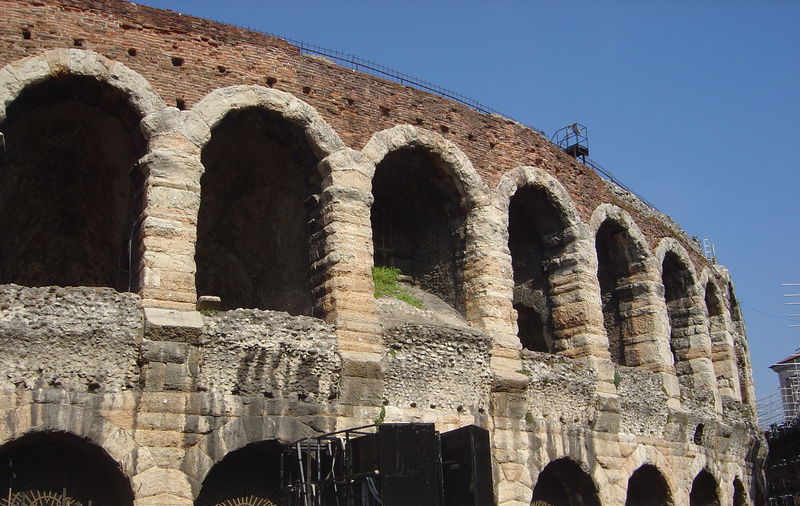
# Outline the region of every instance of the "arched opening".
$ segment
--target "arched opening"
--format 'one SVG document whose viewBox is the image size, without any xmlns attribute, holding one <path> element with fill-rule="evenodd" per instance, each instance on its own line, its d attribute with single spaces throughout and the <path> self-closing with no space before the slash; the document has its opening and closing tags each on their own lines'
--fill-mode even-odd
<svg viewBox="0 0 800 506">
<path fill-rule="evenodd" d="M 626 501 L 624 506 L 673 506 L 673 501 L 667 483 L 664 477 L 656 467 L 652 465 L 646 464 L 638 468 L 631 476 L 628 481 Z"/>
<path fill-rule="evenodd" d="M 728 286 L 728 292 L 730 307 L 730 311 L 731 317 L 734 322 L 741 322 L 742 318 L 740 305 L 733 289 L 733 285 L 729 283 Z"/>
<path fill-rule="evenodd" d="M 732 283 L 728 283 L 727 287 L 731 318 L 735 332 L 733 337 L 737 374 L 742 403 L 750 403 L 751 401 L 749 393 L 747 376 L 746 372 L 750 367 L 747 355 L 747 348 L 740 304 L 737 299 L 734 291 Z"/>
<path fill-rule="evenodd" d="M 595 241 L 598 263 L 598 279 L 600 286 L 605 331 L 608 338 L 610 355 L 613 362 L 620 365 L 630 365 L 626 359 L 625 341 L 631 337 L 632 325 L 626 325 L 627 315 L 636 295 L 632 277 L 640 271 L 641 254 L 637 250 L 634 242 L 629 233 L 616 221 L 607 219 L 598 229 Z"/>
<path fill-rule="evenodd" d="M 37 433 L 27 435 L 0 447 L 0 505 L 61 505 L 92 504 L 133 505 L 133 494 L 130 483 L 117 464 L 102 448 L 74 435 L 63 433 Z"/>
<path fill-rule="evenodd" d="M 548 464 L 539 475 L 533 492 L 532 505 L 539 506 L 600 506 L 598 491 L 591 477 L 574 461 L 568 458 L 561 458 Z"/>
<path fill-rule="evenodd" d="M 720 393 L 737 399 L 741 398 L 739 393 L 738 374 L 736 370 L 736 359 L 730 332 L 724 316 L 724 303 L 717 287 L 710 279 L 705 285 L 705 293 L 704 298 L 708 322 L 709 335 L 711 343 L 711 356 L 717 383 Z"/>
<path fill-rule="evenodd" d="M 706 285 L 705 294 L 705 303 L 708 315 L 710 319 L 718 318 L 723 315 L 723 310 L 722 301 L 716 286 L 712 281 L 708 281 Z"/>
<path fill-rule="evenodd" d="M 733 492 L 734 490 L 733 499 L 733 506 L 746 506 L 746 496 L 745 489 L 740 479 L 737 476 L 733 481 Z"/>
<path fill-rule="evenodd" d="M 517 312 L 518 335 L 524 348 L 535 351 L 554 352 L 553 342 L 552 305 L 547 267 L 547 261 L 560 256 L 564 249 L 566 224 L 562 215 L 542 187 L 536 186 L 527 186 L 517 190 L 509 204 L 508 244 L 511 255 L 514 281 L 513 300 L 514 307 Z"/>
<path fill-rule="evenodd" d="M 703 469 L 696 477 L 693 482 L 690 494 L 690 506 L 720 506 L 719 496 L 717 492 L 717 483 L 712 474 Z"/>
<path fill-rule="evenodd" d="M 138 128 L 140 119 L 124 93 L 106 83 L 90 77 L 62 74 L 27 88 L 8 106 L 6 119 L 0 127 L 4 135 L 8 162 L 0 171 L 0 283 L 14 283 L 26 286 L 102 286 L 124 291 L 137 291 L 139 241 L 136 231 L 141 210 L 141 191 L 143 186 L 137 164 L 145 149 L 145 142 Z"/>
<path fill-rule="evenodd" d="M 279 506 L 283 505 L 280 478 L 281 445 L 275 441 L 265 441 L 251 444 L 228 455 L 213 467 L 204 480 L 199 494 L 195 502 L 195 506 L 232 506 L 236 505 Z"/>
<path fill-rule="evenodd" d="M 198 295 L 220 296 L 224 309 L 249 308 L 286 311 L 294 315 L 312 315 L 313 309 L 310 251 L 310 238 L 315 229 L 320 178 L 316 168 L 318 162 L 301 129 L 291 124 L 275 112 L 253 107 L 230 112 L 212 129 L 211 138 L 202 151 L 202 161 L 205 171 L 201 179 L 201 198 L 197 229 L 196 262 L 196 286 Z"/>
<path fill-rule="evenodd" d="M 675 367 L 678 377 L 692 373 L 691 369 L 686 359 L 686 353 L 690 347 L 690 337 L 693 333 L 691 317 L 692 301 L 690 297 L 690 288 L 693 284 L 691 275 L 688 268 L 674 252 L 670 251 L 665 254 L 662 266 L 662 280 L 665 292 L 665 300 L 669 318 L 670 328 L 670 344 L 674 359 Z"/>
<path fill-rule="evenodd" d="M 372 184 L 374 200 L 371 211 L 374 253 L 374 265 L 398 268 L 402 274 L 412 277 L 417 285 L 464 313 L 463 270 L 466 213 L 452 178 L 439 157 L 424 148 L 404 148 L 390 153 L 377 165 Z"/>
</svg>

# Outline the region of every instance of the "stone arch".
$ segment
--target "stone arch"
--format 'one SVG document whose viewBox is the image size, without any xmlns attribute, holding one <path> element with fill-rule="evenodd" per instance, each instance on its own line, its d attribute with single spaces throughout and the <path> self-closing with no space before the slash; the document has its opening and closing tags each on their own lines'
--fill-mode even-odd
<svg viewBox="0 0 800 506">
<path fill-rule="evenodd" d="M 698 284 L 703 290 L 711 347 L 711 356 L 718 387 L 720 394 L 741 401 L 741 395 L 736 364 L 736 356 L 732 334 L 729 313 L 725 305 L 724 298 L 710 270 L 706 268 L 701 271 Z"/>
<path fill-rule="evenodd" d="M 673 353 L 676 374 L 681 388 L 682 400 L 696 403 L 692 408 L 721 411 L 721 404 L 711 357 L 711 342 L 709 336 L 703 292 L 697 284 L 698 277 L 688 252 L 674 238 L 665 238 L 660 241 L 656 254 L 661 268 L 661 277 L 664 288 L 664 298 L 669 319 L 670 346 Z M 687 397 L 688 389 L 693 390 L 693 394 Z"/>
<path fill-rule="evenodd" d="M 666 476 L 656 465 L 645 463 L 636 468 L 627 481 L 625 506 L 670 506 L 674 504 L 672 490 Z"/>
<path fill-rule="evenodd" d="M 402 149 L 413 148 L 424 148 L 435 154 L 441 161 L 443 168 L 447 171 L 459 195 L 463 207 L 470 210 L 486 204 L 488 190 L 467 156 L 453 143 L 437 133 L 411 125 L 398 125 L 391 128 L 375 133 L 365 145 L 361 152 L 373 163 L 365 174 L 370 180 L 374 178 L 376 167 L 391 153 Z"/>
<path fill-rule="evenodd" d="M 211 130 L 230 113 L 238 110 L 255 108 L 271 111 L 280 116 L 303 132 L 310 146 L 319 160 L 346 147 L 338 135 L 312 106 L 290 94 L 282 91 L 257 85 L 237 85 L 214 90 L 192 107 L 189 117 L 202 120 Z M 210 131 L 207 136 L 201 135 L 197 140 L 202 147 L 210 139 Z"/>
<path fill-rule="evenodd" d="M 552 335 L 552 345 L 545 350 L 576 356 L 596 355 L 607 356 L 607 352 L 602 345 L 602 318 L 599 312 L 599 294 L 585 287 L 594 285 L 590 280 L 595 279 L 591 259 L 587 256 L 588 236 L 587 230 L 570 195 L 557 179 L 542 169 L 523 165 L 504 174 L 496 187 L 494 201 L 501 234 L 498 240 L 504 246 L 498 257 L 503 262 L 499 269 L 514 276 L 507 296 L 512 306 L 513 332 L 525 341 L 526 315 L 523 311 L 533 308 L 543 325 L 549 321 L 550 328 L 541 333 Z M 534 267 L 542 265 L 533 276 L 520 275 L 526 264 Z M 510 283 L 506 280 L 499 286 L 506 286 Z"/>
<path fill-rule="evenodd" d="M 281 453 L 284 447 L 274 439 L 252 443 L 229 453 L 211 469 L 205 477 L 194 504 L 198 506 L 221 504 L 239 504 L 245 499 L 247 504 L 281 504 L 283 497 L 281 486 Z"/>
<path fill-rule="evenodd" d="M 166 107 L 162 99 L 142 76 L 122 63 L 111 60 L 93 51 L 82 49 L 53 49 L 38 55 L 12 62 L 0 69 L 0 123 L 4 122 L 8 105 L 16 99 L 26 88 L 52 78 L 66 74 L 76 76 L 89 77 L 108 84 L 126 95 L 139 117 L 143 118 Z"/>
<path fill-rule="evenodd" d="M 655 256 L 658 262 L 662 267 L 666 256 L 670 254 L 676 256 L 688 272 L 690 284 L 688 288 L 691 291 L 696 292 L 697 288 L 695 284 L 698 277 L 692 260 L 688 252 L 680 242 L 670 237 L 666 237 L 661 239 L 656 249 Z"/>
<path fill-rule="evenodd" d="M 325 277 L 315 270 L 312 253 L 324 240 L 320 199 L 326 174 L 319 173 L 328 166 L 319 162 L 332 153 L 345 147 L 331 128 L 311 106 L 287 93 L 259 86 L 234 86 L 213 91 L 192 109 L 193 116 L 209 126 L 209 137 L 198 139 L 201 144 L 200 165 L 205 170 L 200 180 L 200 201 L 197 213 L 197 242 L 195 251 L 197 295 L 221 296 L 222 308 L 229 309 L 240 307 L 288 311 L 292 314 L 323 315 L 324 311 L 315 290 Z"/>
<path fill-rule="evenodd" d="M 747 502 L 747 494 L 744 486 L 742 482 L 738 476 L 736 476 L 733 481 L 732 485 L 733 493 L 733 506 L 746 506 Z"/>
<path fill-rule="evenodd" d="M 519 189 L 527 187 L 541 187 L 548 197 L 558 209 L 568 227 L 579 227 L 582 222 L 576 205 L 568 192 L 558 179 L 543 169 L 530 166 L 521 166 L 503 174 L 496 188 L 496 200 L 498 208 L 503 212 L 503 224 L 507 226 L 507 212 L 512 198 Z"/>
<path fill-rule="evenodd" d="M 4 250 L 0 254 L 0 281 L 30 286 L 69 285 L 109 286 L 120 291 L 138 291 L 140 221 L 143 214 L 144 179 L 137 163 L 145 152 L 149 136 L 138 127 L 144 117 L 164 108 L 164 103 L 143 77 L 121 64 L 90 51 L 73 49 L 58 49 L 8 64 L 0 70 L 0 128 L 3 132 L 8 156 L 0 192 L 0 229 L 9 235 L 1 240 Z"/>
<path fill-rule="evenodd" d="M 570 506 L 600 506 L 599 490 L 591 476 L 579 463 L 568 457 L 563 457 L 552 461 L 538 474 L 532 495 L 532 505 L 541 506 L 549 505 Z"/>
<path fill-rule="evenodd" d="M 486 200 L 484 185 L 468 158 L 453 144 L 436 133 L 408 125 L 401 125 L 374 134 L 361 152 L 373 163 L 369 174 L 373 199 L 370 212 L 373 244 L 373 265 L 399 268 L 404 274 L 412 276 L 421 287 L 434 294 L 467 316 L 472 296 L 467 290 L 476 276 L 467 266 L 474 264 L 480 250 L 473 245 L 478 239 L 474 233 L 475 223 L 481 214 L 479 208 Z"/>
<path fill-rule="evenodd" d="M 103 448 L 87 440 L 65 432 L 32 432 L 0 446 L 0 461 L 3 465 L 0 481 L 4 496 L 8 496 L 13 504 L 66 504 L 81 503 L 132 505 L 134 496 L 130 480 L 124 475 L 121 468 Z"/>
<path fill-rule="evenodd" d="M 717 481 L 713 474 L 708 469 L 704 468 L 697 474 L 693 480 L 689 496 L 689 506 L 721 506 L 719 494 L 719 486 Z"/>
<path fill-rule="evenodd" d="M 755 393 L 746 332 L 742 316 L 741 305 L 736 296 L 734 285 L 729 273 L 726 269 L 720 268 L 724 284 L 723 292 L 730 317 L 730 330 L 733 341 L 733 352 L 737 373 L 740 396 L 741 401 L 755 407 Z"/>
<path fill-rule="evenodd" d="M 659 293 L 659 284 L 657 270 L 646 239 L 635 222 L 625 210 L 613 204 L 604 203 L 595 208 L 589 223 L 594 239 L 594 249 L 604 320 L 604 329 L 608 340 L 612 361 L 620 365 L 635 366 L 647 366 L 658 365 L 664 353 L 657 351 L 659 345 L 658 336 L 663 324 Z"/>
<path fill-rule="evenodd" d="M 268 416 L 263 418 L 263 423 L 253 424 L 237 419 L 227 423 L 203 438 L 186 452 L 185 467 L 194 498 L 198 496 L 204 481 L 209 477 L 209 473 L 228 456 L 249 446 L 267 442 L 273 442 L 279 446 L 284 446 L 302 438 L 314 436 L 320 434 L 291 416 Z"/>
<path fill-rule="evenodd" d="M 551 294 L 551 280 L 554 276 L 549 275 L 548 268 L 561 260 L 576 240 L 580 222 L 575 206 L 565 189 L 557 180 L 542 170 L 528 167 L 517 169 L 516 179 L 501 182 L 501 205 L 504 209 L 503 216 L 507 223 L 507 245 L 511 260 L 514 286 L 513 295 L 513 307 L 516 312 L 517 333 L 523 348 L 534 351 L 547 352 L 556 352 L 555 329 L 553 323 L 553 300 Z"/>
<path fill-rule="evenodd" d="M 136 485 L 140 474 L 157 466 L 148 448 L 139 446 L 131 434 L 98 415 L 95 410 L 74 405 L 35 402 L 22 409 L 15 409 L 0 429 L 0 440 L 3 444 L 37 434 L 66 433 L 97 446 L 119 465 L 122 473 Z"/>
</svg>

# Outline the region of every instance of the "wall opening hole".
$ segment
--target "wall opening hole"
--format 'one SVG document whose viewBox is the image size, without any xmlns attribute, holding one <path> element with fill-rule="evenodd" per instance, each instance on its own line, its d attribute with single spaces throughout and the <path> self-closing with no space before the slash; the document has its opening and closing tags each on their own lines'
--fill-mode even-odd
<svg viewBox="0 0 800 506">
<path fill-rule="evenodd" d="M 421 288 L 436 295 L 456 309 L 463 312 L 463 269 L 465 213 L 453 179 L 438 156 L 423 148 L 405 148 L 390 153 L 378 164 L 373 181 L 374 202 L 371 212 L 375 266 L 397 267 L 405 275 L 411 276 Z"/>
<path fill-rule="evenodd" d="M 546 263 L 551 259 L 557 258 L 563 250 L 562 232 L 565 225 L 560 213 L 544 190 L 538 187 L 521 187 L 510 200 L 509 207 L 508 245 L 511 253 L 514 282 L 513 303 L 517 313 L 518 336 L 524 348 L 534 351 L 553 352 L 554 331 L 553 326 L 549 276 L 545 268 Z"/>
<path fill-rule="evenodd" d="M 286 311 L 294 315 L 311 315 L 314 307 L 311 280 L 310 242 L 318 211 L 317 199 L 320 177 L 316 169 L 318 161 L 301 128 L 291 124 L 276 113 L 258 108 L 247 108 L 231 112 L 212 130 L 211 139 L 202 151 L 201 160 L 206 170 L 201 179 L 201 196 L 196 253 L 196 283 L 198 296 L 219 296 L 224 309 L 249 308 Z"/>
<path fill-rule="evenodd" d="M 176 67 L 182 66 L 185 60 L 181 57 L 172 56 L 171 59 L 172 65 Z"/>
<path fill-rule="evenodd" d="M 693 437 L 693 443 L 697 445 L 702 445 L 703 443 L 704 424 L 701 423 L 696 426 Z"/>
<path fill-rule="evenodd" d="M 27 88 L 9 105 L 6 119 L 0 127 L 5 136 L 8 160 L 0 197 L 0 283 L 14 283 L 26 286 L 105 286 L 122 291 L 137 290 L 139 245 L 136 224 L 141 212 L 141 184 L 130 177 L 131 169 L 144 152 L 145 142 L 138 127 L 140 118 L 120 91 L 93 78 L 62 75 Z"/>
</svg>

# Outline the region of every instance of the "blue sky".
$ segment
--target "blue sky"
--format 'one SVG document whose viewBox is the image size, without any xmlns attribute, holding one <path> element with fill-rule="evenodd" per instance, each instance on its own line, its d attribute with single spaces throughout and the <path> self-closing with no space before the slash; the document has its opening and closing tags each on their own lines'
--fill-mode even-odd
<svg viewBox="0 0 800 506">
<path fill-rule="evenodd" d="M 147 0 L 140 3 L 243 26 L 351 53 L 459 92 L 549 134 L 575 120 L 588 126 L 591 157 L 662 211 L 673 217 L 690 234 L 713 241 L 720 262 L 731 270 L 747 324 L 758 397 L 775 392 L 778 377 L 767 368 L 800 346 L 800 328 L 790 328 L 786 313 L 800 313 L 800 306 L 786 306 L 784 294 L 797 293 L 780 283 L 800 283 L 800 206 L 796 205 L 800 187 L 800 65 L 800 1 L 557 2 L 466 1 L 347 2 L 287 2 L 184 0 Z"/>
</svg>

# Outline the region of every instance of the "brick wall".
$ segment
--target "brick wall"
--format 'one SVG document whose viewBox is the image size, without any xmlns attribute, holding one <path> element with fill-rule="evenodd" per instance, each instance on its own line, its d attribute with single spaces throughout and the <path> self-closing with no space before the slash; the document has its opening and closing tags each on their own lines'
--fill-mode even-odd
<svg viewBox="0 0 800 506">
<path fill-rule="evenodd" d="M 0 28 L 0 65 L 53 48 L 80 47 L 94 51 L 124 64 L 144 76 L 168 104 L 188 108 L 214 89 L 237 84 L 260 84 L 291 93 L 313 106 L 334 129 L 349 147 L 360 150 L 374 133 L 399 124 L 411 124 L 439 133 L 459 147 L 469 158 L 488 186 L 494 187 L 504 172 L 523 165 L 530 165 L 545 169 L 559 179 L 570 194 L 585 222 L 600 202 L 619 202 L 594 172 L 563 153 L 539 134 L 509 119 L 479 113 L 463 105 L 408 87 L 335 65 L 323 58 L 302 54 L 299 49 L 278 38 L 211 21 L 116 0 L 100 1 L 61 0 L 52 2 L 32 0 L 0 0 L 0 6 L 6 19 Z M 654 249 L 661 238 L 676 235 L 663 221 L 626 207 Z M 698 272 L 706 263 L 702 256 L 686 243 Z"/>
</svg>

